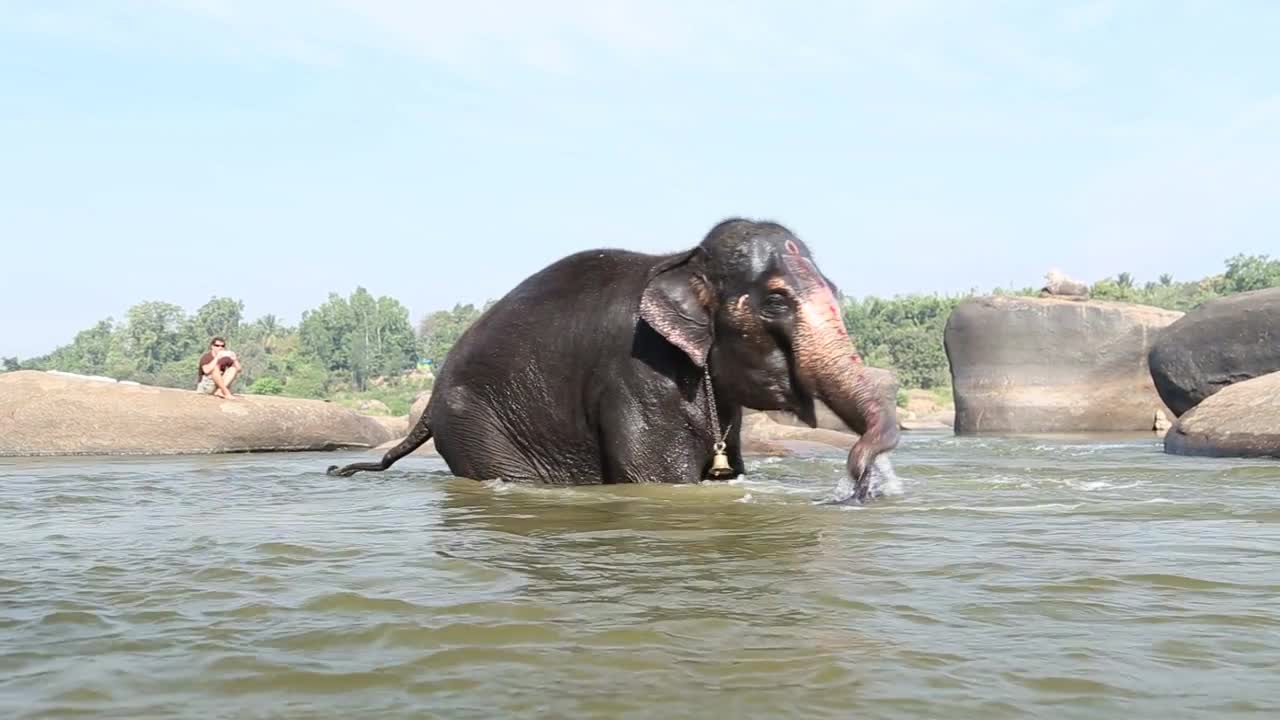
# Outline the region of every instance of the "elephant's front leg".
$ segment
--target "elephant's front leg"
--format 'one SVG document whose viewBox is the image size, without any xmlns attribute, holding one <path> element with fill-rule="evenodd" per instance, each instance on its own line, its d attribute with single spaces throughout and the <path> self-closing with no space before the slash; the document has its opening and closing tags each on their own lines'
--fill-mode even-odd
<svg viewBox="0 0 1280 720">
<path fill-rule="evenodd" d="M 703 470 L 710 462 L 710 447 L 700 450 L 683 417 L 676 413 L 649 412 L 639 403 L 617 401 L 604 403 L 600 411 L 598 432 L 602 459 L 603 483 L 698 483 L 702 478 Z"/>
</svg>

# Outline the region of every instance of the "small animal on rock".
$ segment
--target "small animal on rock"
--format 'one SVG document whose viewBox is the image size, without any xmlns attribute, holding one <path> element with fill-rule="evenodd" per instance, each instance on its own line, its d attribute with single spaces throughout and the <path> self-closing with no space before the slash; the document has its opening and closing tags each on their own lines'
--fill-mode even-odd
<svg viewBox="0 0 1280 720">
<path fill-rule="evenodd" d="M 1071 300 L 1085 300 L 1089 298 L 1090 292 L 1088 285 L 1084 283 L 1071 278 L 1056 269 L 1051 269 L 1045 276 L 1046 282 L 1039 292 L 1040 297 L 1059 297 Z"/>
</svg>

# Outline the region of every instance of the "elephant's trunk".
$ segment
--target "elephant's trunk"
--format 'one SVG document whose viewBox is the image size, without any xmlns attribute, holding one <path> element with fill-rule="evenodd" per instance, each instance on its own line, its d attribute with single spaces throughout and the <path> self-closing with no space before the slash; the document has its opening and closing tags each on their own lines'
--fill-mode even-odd
<svg viewBox="0 0 1280 720">
<path fill-rule="evenodd" d="M 898 437 L 895 400 L 882 394 L 850 340 L 835 298 L 830 288 L 809 260 L 797 254 L 789 254 L 783 257 L 790 276 L 794 279 L 797 304 L 797 319 L 793 342 L 799 377 L 806 390 L 824 402 L 852 429 L 860 435 L 850 451 L 847 462 L 847 477 L 837 487 L 833 501 L 866 500 L 869 489 L 868 473 L 876 456 L 897 447 Z"/>
</svg>

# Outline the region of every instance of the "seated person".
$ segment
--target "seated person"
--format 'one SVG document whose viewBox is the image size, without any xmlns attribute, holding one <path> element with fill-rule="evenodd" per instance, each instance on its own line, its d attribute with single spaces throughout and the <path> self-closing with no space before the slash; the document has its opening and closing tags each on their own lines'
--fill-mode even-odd
<svg viewBox="0 0 1280 720">
<path fill-rule="evenodd" d="M 215 336 L 210 342 L 209 350 L 199 359 L 197 392 L 209 394 L 229 400 L 233 398 L 230 387 L 242 368 L 235 353 L 226 349 L 225 339 Z"/>
</svg>

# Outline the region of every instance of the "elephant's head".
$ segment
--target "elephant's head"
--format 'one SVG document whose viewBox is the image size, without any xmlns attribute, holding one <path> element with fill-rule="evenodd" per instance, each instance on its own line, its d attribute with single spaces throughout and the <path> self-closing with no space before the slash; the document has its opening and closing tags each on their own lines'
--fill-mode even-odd
<svg viewBox="0 0 1280 720">
<path fill-rule="evenodd" d="M 641 318 L 701 368 L 711 367 L 717 392 L 728 400 L 758 410 L 790 410 L 812 427 L 816 425 L 814 398 L 820 399 L 861 436 L 850 452 L 848 468 L 852 486 L 843 482 L 836 495 L 866 495 L 866 474 L 876 455 L 897 446 L 897 425 L 894 403 L 883 401 L 846 332 L 833 285 L 817 267 L 806 245 L 786 228 L 774 223 L 729 219 L 714 227 L 697 248 L 661 263 L 652 270 L 640 303 Z"/>
</svg>

